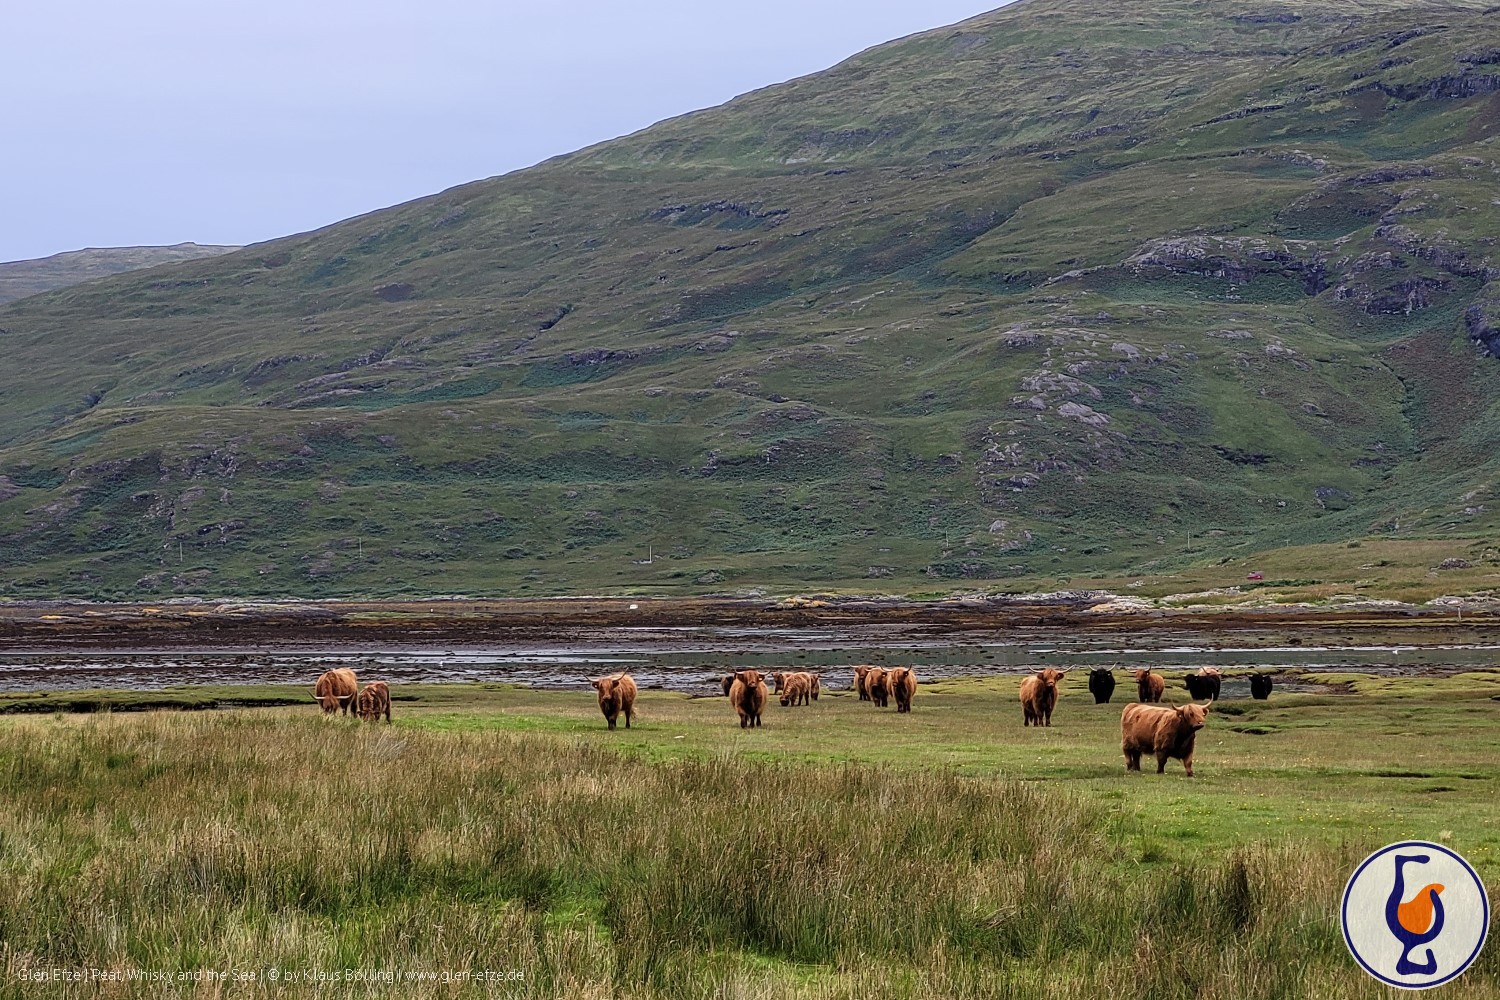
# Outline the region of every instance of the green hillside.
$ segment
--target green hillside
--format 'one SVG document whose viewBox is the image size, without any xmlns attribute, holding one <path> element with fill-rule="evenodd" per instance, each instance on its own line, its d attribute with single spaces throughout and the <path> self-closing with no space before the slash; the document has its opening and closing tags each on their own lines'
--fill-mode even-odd
<svg viewBox="0 0 1500 1000">
<path fill-rule="evenodd" d="M 0 304 L 101 277 L 173 263 L 220 255 L 239 248 L 230 246 L 204 245 L 189 242 L 167 246 L 96 248 L 65 252 L 38 259 L 0 262 Z"/>
<path fill-rule="evenodd" d="M 1027 0 L 963 23 L 876 47 L 834 68 L 527 169 L 226 256 L 65 289 L 0 308 L 0 594 L 16 596 L 678 592 L 767 589 L 1042 589 L 1084 581 L 1241 580 L 1266 550 L 1352 551 L 1348 571 L 1373 581 L 1402 541 L 1472 563 L 1464 587 L 1489 587 L 1500 437 L 1500 365 L 1473 338 L 1500 340 L 1500 288 L 1490 256 L 1500 229 L 1500 15 L 1483 2 Z"/>
</svg>

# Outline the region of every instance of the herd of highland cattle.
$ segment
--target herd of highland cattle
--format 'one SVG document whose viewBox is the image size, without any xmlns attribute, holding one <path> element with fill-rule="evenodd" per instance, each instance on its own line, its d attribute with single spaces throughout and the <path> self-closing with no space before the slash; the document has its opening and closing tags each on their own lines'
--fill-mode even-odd
<svg viewBox="0 0 1500 1000">
<path fill-rule="evenodd" d="M 1143 754 L 1156 757 L 1158 773 L 1163 773 L 1168 759 L 1182 760 L 1187 777 L 1192 777 L 1195 735 L 1204 727 L 1209 709 L 1221 692 L 1222 674 L 1217 668 L 1203 667 L 1183 680 L 1190 697 L 1206 704 L 1161 705 L 1166 689 L 1165 677 L 1147 668 L 1133 670 L 1138 700 L 1125 706 L 1121 716 L 1121 744 L 1127 770 L 1139 770 Z M 769 691 L 762 671 L 747 668 L 721 677 L 720 688 L 738 715 L 741 728 L 758 728 L 770 696 L 777 695 L 783 707 L 795 707 L 819 700 L 822 674 L 812 671 L 777 671 L 769 673 L 774 688 Z M 354 670 L 338 667 L 319 676 L 312 692 L 326 716 L 341 711 L 366 721 L 391 720 L 389 684 L 377 680 L 360 688 Z M 916 669 L 905 665 L 892 668 L 861 664 L 854 667 L 853 687 L 859 699 L 884 709 L 894 697 L 898 713 L 910 713 L 917 686 Z M 1058 685 L 1068 671 L 1049 667 L 1036 669 L 1022 680 L 1019 691 L 1024 726 L 1049 726 L 1058 701 Z M 629 673 L 621 672 L 591 681 L 610 731 L 621 717 L 630 729 L 638 687 Z M 1100 666 L 1091 670 L 1087 684 L 1096 704 L 1109 703 L 1117 685 L 1112 669 Z M 1272 677 L 1257 672 L 1249 677 L 1252 697 L 1262 701 L 1271 695 Z"/>
</svg>

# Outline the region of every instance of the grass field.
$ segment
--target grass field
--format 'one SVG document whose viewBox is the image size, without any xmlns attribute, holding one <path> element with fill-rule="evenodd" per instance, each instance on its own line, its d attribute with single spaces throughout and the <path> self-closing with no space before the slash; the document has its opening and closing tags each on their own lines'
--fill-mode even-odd
<svg viewBox="0 0 1500 1000">
<path fill-rule="evenodd" d="M 830 693 L 808 708 L 769 706 L 762 730 L 741 732 L 725 700 L 643 691 L 636 727 L 608 732 L 589 694 L 491 686 L 397 688 L 393 727 L 321 719 L 310 705 L 221 711 L 19 715 L 0 718 L 0 995 L 476 995 L 599 997 L 1362 997 L 1380 994 L 1345 953 L 1334 914 L 1352 865 L 1371 850 L 1400 837 L 1443 840 L 1468 857 L 1492 886 L 1500 875 L 1500 834 L 1493 819 L 1500 744 L 1500 671 L 1428 680 L 1356 677 L 1337 695 L 1275 694 L 1270 702 L 1223 701 L 1198 739 L 1197 777 L 1125 774 L 1117 749 L 1119 704 L 1099 706 L 1070 678 L 1051 729 L 1022 730 L 1014 678 L 954 681 L 923 688 L 909 717 Z M 38 984 L 24 977 L 52 968 L 162 971 L 229 970 L 240 982 Z M 1445 997 L 1500 995 L 1500 963 L 1491 947 Z M 448 972 L 454 981 L 412 984 L 403 975 Z M 497 983 L 464 977 L 475 969 L 523 977 Z"/>
</svg>

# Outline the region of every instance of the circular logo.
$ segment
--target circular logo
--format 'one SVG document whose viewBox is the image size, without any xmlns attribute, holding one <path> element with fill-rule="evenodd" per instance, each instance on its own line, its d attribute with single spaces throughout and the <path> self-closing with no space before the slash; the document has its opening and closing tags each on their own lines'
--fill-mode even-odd
<svg viewBox="0 0 1500 1000">
<path fill-rule="evenodd" d="M 1366 858 L 1349 880 L 1343 898 L 1341 921 L 1345 940 L 1353 956 L 1366 971 L 1384 983 L 1403 989 L 1424 989 L 1440 985 L 1460 975 L 1472 964 L 1484 943 L 1489 925 L 1489 901 L 1477 873 L 1460 855 L 1441 845 L 1417 841 L 1390 844 Z"/>
</svg>

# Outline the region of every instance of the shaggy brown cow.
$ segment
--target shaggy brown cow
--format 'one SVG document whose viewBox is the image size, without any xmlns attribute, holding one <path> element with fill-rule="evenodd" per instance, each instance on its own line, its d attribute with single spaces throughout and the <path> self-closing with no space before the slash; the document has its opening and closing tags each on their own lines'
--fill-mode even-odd
<svg viewBox="0 0 1500 1000">
<path fill-rule="evenodd" d="M 1188 777 L 1194 776 L 1192 762 L 1196 732 L 1204 726 L 1210 706 L 1190 704 L 1177 707 L 1153 705 L 1131 704 L 1124 707 L 1121 720 L 1122 748 L 1128 770 L 1139 771 L 1142 753 L 1155 754 L 1159 773 L 1163 773 L 1168 758 L 1182 759 Z"/>
<path fill-rule="evenodd" d="M 633 715 L 633 706 L 637 691 L 637 685 L 628 673 L 623 672 L 590 681 L 592 686 L 596 689 L 600 708 L 608 723 L 608 728 L 614 731 L 619 715 L 624 714 L 626 729 L 630 728 Z"/>
<path fill-rule="evenodd" d="M 373 681 L 360 690 L 356 700 L 357 714 L 361 720 L 375 722 L 383 714 L 387 723 L 391 722 L 391 701 L 387 681 Z"/>
<path fill-rule="evenodd" d="M 895 667 L 887 673 L 886 686 L 896 699 L 898 713 L 909 713 L 911 709 L 911 702 L 917 686 L 917 679 L 914 669 L 909 667 Z"/>
<path fill-rule="evenodd" d="M 346 715 L 353 709 L 358 690 L 356 675 L 351 668 L 336 668 L 325 672 L 318 678 L 313 689 L 313 695 L 325 714 L 331 714 L 342 709 Z"/>
<path fill-rule="evenodd" d="M 809 672 L 811 688 L 811 699 L 816 702 L 819 698 L 821 687 L 821 677 L 819 673 L 813 672 Z"/>
<path fill-rule="evenodd" d="M 1065 676 L 1066 671 L 1048 667 L 1035 669 L 1033 674 L 1021 682 L 1019 694 L 1023 710 L 1023 727 L 1033 725 L 1050 727 L 1050 718 L 1058 699 L 1057 683 Z"/>
<path fill-rule="evenodd" d="M 888 671 L 884 668 L 877 666 L 871 666 L 866 673 L 866 688 L 875 707 L 888 707 L 889 694 L 888 679 Z"/>
<path fill-rule="evenodd" d="M 868 687 L 868 673 L 872 667 L 865 665 L 854 666 L 855 678 L 855 687 L 860 701 L 869 701 L 870 697 Z"/>
<path fill-rule="evenodd" d="M 739 715 L 741 728 L 760 726 L 762 714 L 768 698 L 768 691 L 759 671 L 753 670 L 742 670 L 735 673 L 729 697 Z"/>
<path fill-rule="evenodd" d="M 1148 668 L 1133 670 L 1138 686 L 1138 700 L 1143 703 L 1154 703 L 1161 701 L 1165 687 L 1165 681 L 1162 676 L 1154 673 Z"/>
<path fill-rule="evenodd" d="M 722 676 L 720 682 L 723 696 L 728 696 L 733 682 L 734 674 L 727 674 Z"/>
<path fill-rule="evenodd" d="M 812 690 L 812 675 L 805 672 L 789 672 L 784 675 L 780 693 L 780 702 L 783 707 L 809 703 Z"/>
</svg>

